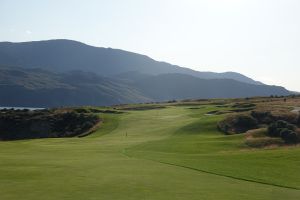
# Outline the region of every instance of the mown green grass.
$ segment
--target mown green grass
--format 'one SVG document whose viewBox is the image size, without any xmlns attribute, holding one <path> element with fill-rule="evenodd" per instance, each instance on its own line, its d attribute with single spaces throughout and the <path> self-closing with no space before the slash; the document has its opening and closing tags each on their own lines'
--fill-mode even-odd
<svg viewBox="0 0 300 200">
<path fill-rule="evenodd" d="M 208 106 L 198 109 L 188 109 L 188 107 L 181 106 L 162 109 L 139 111 L 129 111 L 123 114 L 100 114 L 104 120 L 101 128 L 97 132 L 85 138 L 50 139 L 4 142 L 0 143 L 0 200 L 23 199 L 27 200 L 44 199 L 165 199 L 256 199 L 299 199 L 300 195 L 299 184 L 299 148 L 294 148 L 270 150 L 249 150 L 243 144 L 243 136 L 224 136 L 216 130 L 215 123 L 223 116 L 205 116 L 204 113 L 216 109 L 216 107 Z M 267 184 L 256 183 L 262 182 Z"/>
<path fill-rule="evenodd" d="M 300 148 L 296 147 L 285 148 L 270 150 L 263 149 L 251 150 L 247 149 L 244 144 L 243 135 L 238 135 L 226 136 L 217 131 L 216 124 L 222 116 L 203 116 L 201 117 L 197 116 L 194 121 L 189 124 L 178 129 L 173 136 L 159 141 L 152 141 L 127 149 L 127 154 L 132 156 L 154 160 L 161 162 L 192 168 L 196 170 L 203 171 L 215 174 L 246 180 L 274 185 L 290 188 L 300 189 Z M 199 113 L 205 113 L 202 109 Z"/>
</svg>

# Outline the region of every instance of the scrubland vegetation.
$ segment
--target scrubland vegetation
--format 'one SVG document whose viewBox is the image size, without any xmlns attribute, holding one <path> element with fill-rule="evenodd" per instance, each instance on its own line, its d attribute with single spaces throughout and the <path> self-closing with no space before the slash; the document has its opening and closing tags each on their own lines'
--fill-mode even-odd
<svg viewBox="0 0 300 200">
<path fill-rule="evenodd" d="M 233 105 L 246 105 L 244 107 L 250 107 L 251 109 L 245 111 L 237 114 L 235 113 L 226 117 L 226 118 L 218 123 L 218 126 L 220 130 L 227 134 L 233 134 L 244 133 L 248 131 L 248 135 L 255 135 L 247 138 L 246 144 L 253 147 L 263 147 L 272 145 L 295 144 L 300 143 L 300 133 L 299 129 L 300 123 L 300 117 L 299 112 L 295 112 L 294 108 L 297 108 L 298 104 L 297 100 L 294 98 L 275 98 L 269 97 L 271 98 L 255 103 L 257 104 L 240 103 Z M 262 133 L 259 136 L 258 138 L 257 133 Z"/>
<path fill-rule="evenodd" d="M 85 133 L 88 131 L 100 121 L 100 118 L 96 115 L 88 113 L 77 112 L 80 110 L 72 109 L 54 109 L 32 110 L 23 109 L 23 110 L 6 109 L 2 109 L 0 112 L 0 140 L 6 140 L 29 139 L 38 138 L 61 137 L 68 137 L 77 136 Z"/>
</svg>

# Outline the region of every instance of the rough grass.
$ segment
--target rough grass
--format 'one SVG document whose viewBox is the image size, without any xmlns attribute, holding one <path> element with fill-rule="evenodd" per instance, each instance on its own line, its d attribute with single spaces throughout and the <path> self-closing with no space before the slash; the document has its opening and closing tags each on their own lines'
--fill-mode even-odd
<svg viewBox="0 0 300 200">
<path fill-rule="evenodd" d="M 208 116 L 204 114 L 218 108 L 212 105 L 199 109 L 189 109 L 185 106 L 139 111 L 129 111 L 123 114 L 100 114 L 103 120 L 101 128 L 93 134 L 84 138 L 29 140 L 0 143 L 0 188 L 1 200 L 8 200 L 21 199 L 25 200 L 80 199 L 156 199 L 191 199 L 232 200 L 249 199 L 253 200 L 266 199 L 299 199 L 300 194 L 299 153 L 299 147 L 281 148 L 270 150 L 250 150 L 243 143 L 243 135 L 226 136 L 216 130 L 216 123 L 223 118 L 223 115 Z"/>
<path fill-rule="evenodd" d="M 270 148 L 277 147 L 281 146 L 285 144 L 283 140 L 280 138 L 262 137 L 258 138 L 247 138 L 244 143 L 250 147 L 257 148 L 263 148 L 268 147 Z"/>
<path fill-rule="evenodd" d="M 260 129 L 255 129 L 247 131 L 245 134 L 245 144 L 250 147 L 255 148 L 273 148 L 281 146 L 285 144 L 283 140 L 280 138 L 268 137 L 267 134 L 267 128 L 258 128 Z"/>
</svg>

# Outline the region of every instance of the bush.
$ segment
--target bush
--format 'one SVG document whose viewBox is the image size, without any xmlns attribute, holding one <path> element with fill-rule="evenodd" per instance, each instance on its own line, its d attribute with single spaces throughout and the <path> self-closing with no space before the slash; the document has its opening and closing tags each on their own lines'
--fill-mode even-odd
<svg viewBox="0 0 300 200">
<path fill-rule="evenodd" d="M 268 135 L 272 137 L 280 137 L 281 135 L 281 131 L 285 130 L 285 129 L 293 131 L 295 131 L 296 127 L 293 125 L 288 123 L 288 122 L 281 120 L 279 120 L 275 122 L 270 124 L 268 128 Z"/>
<path fill-rule="evenodd" d="M 222 131 L 229 134 L 242 133 L 243 133 L 249 130 L 254 129 L 258 127 L 258 123 L 256 119 L 255 119 L 251 116 L 243 114 L 239 114 L 241 115 L 233 115 L 229 116 L 218 124 L 218 128 Z"/>
<path fill-rule="evenodd" d="M 285 143 L 291 144 L 295 144 L 299 142 L 297 133 L 294 131 L 287 129 L 282 129 L 280 133 L 280 137 L 285 141 Z"/>
<path fill-rule="evenodd" d="M 298 115 L 289 111 L 279 110 L 281 111 L 271 111 L 273 112 L 267 111 L 259 110 L 255 110 L 251 112 L 251 116 L 258 120 L 259 123 L 268 124 L 280 120 L 288 122 L 293 124 L 297 124 L 297 120 L 299 120 L 298 117 L 299 119 Z"/>
<path fill-rule="evenodd" d="M 90 111 L 88 109 L 82 108 L 75 108 L 74 111 L 78 113 L 89 113 Z"/>
<path fill-rule="evenodd" d="M 231 107 L 236 108 L 252 108 L 256 106 L 256 104 L 250 103 L 236 103 Z"/>
<path fill-rule="evenodd" d="M 288 123 L 297 124 L 298 116 L 296 113 L 293 113 L 289 111 L 281 111 L 279 112 L 273 112 L 272 114 L 274 118 L 274 120 L 282 120 L 288 122 Z"/>
<path fill-rule="evenodd" d="M 282 138 L 285 142 L 286 143 L 290 144 L 293 143 L 298 143 L 299 141 L 299 133 L 296 132 L 296 126 L 293 125 L 287 122 L 282 120 L 279 120 L 275 122 L 270 124 L 268 128 L 268 135 L 272 137 L 278 137 Z"/>
<path fill-rule="evenodd" d="M 79 113 L 71 109 L 66 110 L 64 109 L 54 109 L 52 110 L 46 109 L 44 110 L 38 110 L 34 111 L 24 110 L 20 111 L 16 110 L 10 110 L 0 111 L 0 140 L 10 140 L 25 139 L 36 138 L 59 137 L 69 137 L 79 135 L 87 131 L 99 122 L 100 120 L 98 116 L 93 114 L 87 113 Z"/>
<path fill-rule="evenodd" d="M 251 114 L 251 116 L 258 120 L 259 123 L 268 124 L 269 124 L 273 121 L 273 117 L 270 112 L 266 111 L 259 111 L 255 110 L 257 111 L 252 111 Z"/>
</svg>

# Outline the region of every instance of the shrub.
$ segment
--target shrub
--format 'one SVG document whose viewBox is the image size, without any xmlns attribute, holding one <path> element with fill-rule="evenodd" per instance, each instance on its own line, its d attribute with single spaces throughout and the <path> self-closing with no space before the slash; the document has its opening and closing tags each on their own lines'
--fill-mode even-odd
<svg viewBox="0 0 300 200">
<path fill-rule="evenodd" d="M 268 128 L 268 135 L 272 137 L 278 137 L 282 138 L 285 142 L 286 143 L 290 144 L 293 143 L 298 143 L 299 141 L 299 133 L 296 132 L 297 127 L 287 122 L 282 120 L 279 120 L 275 122 L 270 124 Z"/>
<path fill-rule="evenodd" d="M 86 122 L 84 122 L 82 126 L 83 129 L 86 130 L 87 130 L 93 127 L 94 125 L 95 124 L 89 121 Z"/>
<path fill-rule="evenodd" d="M 67 110 L 63 109 L 47 109 L 43 110 L 38 110 L 34 111 L 22 110 L 21 111 L 15 110 L 10 110 L 0 111 L 0 140 L 12 140 L 23 139 L 36 138 L 59 137 L 69 137 L 79 135 L 87 131 L 100 121 L 99 117 L 96 115 L 83 113 L 79 113 L 70 109 Z"/>
<path fill-rule="evenodd" d="M 233 115 L 229 116 L 225 119 L 223 121 L 219 122 L 218 126 L 220 130 L 226 133 L 232 134 L 233 133 L 243 133 L 249 130 L 257 128 L 258 124 L 257 120 L 255 119 L 251 116 L 243 114 L 239 114 L 241 115 Z"/>
<path fill-rule="evenodd" d="M 256 106 L 256 104 L 250 103 L 236 103 L 231 107 L 236 108 L 252 108 Z"/>
<path fill-rule="evenodd" d="M 276 121 L 281 120 L 294 124 L 297 124 L 298 116 L 298 115 L 289 111 L 283 110 L 277 110 L 270 112 L 271 111 L 255 110 L 251 112 L 251 116 L 258 120 L 259 123 L 268 124 L 269 124 Z"/>
<path fill-rule="evenodd" d="M 273 121 L 273 117 L 270 112 L 266 111 L 258 111 L 256 110 L 251 112 L 251 116 L 258 120 L 259 123 L 268 124 L 269 124 Z"/>
<path fill-rule="evenodd" d="M 298 143 L 298 136 L 296 132 L 292 130 L 286 129 L 282 129 L 280 133 L 280 137 L 286 142 L 284 143 L 293 144 Z"/>
<path fill-rule="evenodd" d="M 297 128 L 293 125 L 288 123 L 288 122 L 281 120 L 279 120 L 275 122 L 270 124 L 268 128 L 268 135 L 272 137 L 280 137 L 281 135 L 281 131 L 285 130 L 285 129 L 294 131 Z"/>
<path fill-rule="evenodd" d="M 89 113 L 90 111 L 88 109 L 82 108 L 75 108 L 74 111 L 78 113 Z"/>
<path fill-rule="evenodd" d="M 289 111 L 281 111 L 277 112 L 273 112 L 272 115 L 275 121 L 276 120 L 282 120 L 293 124 L 297 124 L 298 116 L 296 113 L 293 113 Z"/>
</svg>

